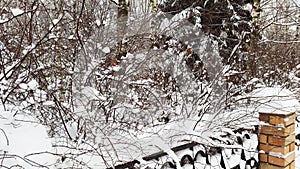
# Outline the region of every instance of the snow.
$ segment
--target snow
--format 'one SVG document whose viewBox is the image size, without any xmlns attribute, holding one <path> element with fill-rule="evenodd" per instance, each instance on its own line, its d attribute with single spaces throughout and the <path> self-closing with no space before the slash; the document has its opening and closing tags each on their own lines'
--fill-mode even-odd
<svg viewBox="0 0 300 169">
<path fill-rule="evenodd" d="M 192 118 L 181 121 L 174 122 L 169 125 L 143 130 L 144 134 L 134 137 L 130 136 L 114 137 L 107 137 L 111 141 L 125 142 L 132 141 L 130 145 L 114 144 L 115 148 L 119 150 L 117 159 L 128 160 L 136 159 L 140 160 L 141 157 L 163 150 L 168 153 L 169 157 L 175 161 L 178 168 L 187 168 L 191 167 L 190 165 L 180 166 L 179 161 L 184 154 L 192 154 L 189 149 L 174 153 L 170 148 L 184 143 L 183 139 L 191 139 L 190 135 L 194 135 L 195 141 L 215 146 L 220 146 L 226 148 L 221 152 L 227 160 L 226 166 L 231 167 L 238 165 L 243 166 L 245 162 L 240 161 L 241 151 L 243 149 L 255 152 L 257 145 L 257 136 L 250 139 L 243 138 L 244 141 L 243 146 L 239 145 L 225 145 L 220 143 L 216 143 L 208 137 L 217 137 L 223 133 L 228 133 L 233 136 L 243 136 L 243 134 L 234 134 L 231 128 L 223 127 L 219 130 L 212 130 L 217 127 L 213 124 L 210 129 L 204 126 L 210 124 L 211 120 L 218 121 L 225 117 L 230 117 L 229 120 L 243 116 L 249 112 L 240 109 L 233 112 L 227 112 L 223 115 L 216 116 L 210 114 L 206 114 L 202 117 L 203 121 L 197 125 L 202 126 L 194 131 L 193 129 L 197 122 L 197 118 Z M 49 165 L 53 164 L 57 161 L 57 157 L 48 152 L 56 152 L 52 146 L 53 141 L 47 135 L 45 127 L 35 122 L 33 118 L 23 116 L 18 114 L 14 116 L 15 111 L 9 107 L 9 111 L 1 107 L 0 122 L 0 157 L 4 150 L 8 154 L 14 154 L 16 158 L 8 159 L 4 159 L 3 165 L 8 166 L 19 164 L 28 168 L 39 168 L 25 162 L 22 158 L 26 158 L 42 165 Z M 78 123 L 70 121 L 66 123 L 67 129 L 73 139 L 78 136 L 77 129 Z M 84 92 L 88 98 L 98 98 L 99 93 L 92 87 L 83 87 Z M 99 168 L 103 168 L 103 166 L 99 167 L 102 161 L 98 161 L 93 157 L 87 155 L 77 158 L 86 161 L 90 160 L 90 164 Z M 220 162 L 220 155 L 218 154 L 213 156 L 208 156 L 213 165 Z M 63 163 L 55 166 L 60 167 L 72 166 L 72 161 L 68 159 Z M 206 165 L 201 157 L 194 166 L 202 166 Z M 23 84 L 24 88 L 37 86 L 34 81 L 27 84 Z M 300 158 L 299 151 L 296 151 L 296 165 L 299 165 Z M 245 153 L 247 160 L 256 155 Z M 102 137 L 98 137 L 98 143 L 104 142 Z M 58 152 L 69 152 L 70 150 L 63 149 Z M 235 154 L 231 153 L 232 149 L 236 149 Z M 108 154 L 114 158 L 114 154 Z M 197 151 L 201 149 L 198 146 Z M 254 115 L 249 117 L 255 118 Z M 283 94 L 277 94 L 280 96 Z M 251 123 L 247 125 L 253 125 Z"/>
<path fill-rule="evenodd" d="M 102 49 L 102 53 L 103 52 L 107 54 L 111 52 L 109 47 L 105 47 Z"/>
<path fill-rule="evenodd" d="M 263 88 L 255 89 L 252 93 L 250 97 L 251 99 L 256 105 L 255 109 L 259 112 L 264 113 L 269 113 L 282 114 L 284 115 L 296 112 L 300 109 L 300 105 L 298 100 L 296 99 L 294 94 L 290 91 L 289 90 L 278 87 L 267 87 Z"/>
<path fill-rule="evenodd" d="M 61 20 L 57 19 L 53 19 L 52 21 L 53 25 L 59 24 L 57 23 Z"/>
<path fill-rule="evenodd" d="M 2 24 L 10 20 L 7 18 L 3 19 L 0 19 L 0 24 Z"/>
<path fill-rule="evenodd" d="M 136 136 L 127 135 L 109 136 L 106 138 L 99 136 L 95 139 L 99 147 L 95 146 L 102 152 L 101 144 L 112 141 L 119 154 L 115 155 L 114 153 L 110 154 L 114 150 L 104 150 L 106 155 L 112 157 L 115 161 L 130 160 L 134 158 L 140 159 L 142 153 L 147 155 L 162 150 L 168 153 L 169 157 L 176 161 L 177 168 L 190 168 L 188 165 L 181 167 L 179 163 L 180 157 L 187 153 L 191 154 L 191 150 L 186 150 L 176 153 L 171 150 L 172 147 L 185 143 L 184 139 L 189 141 L 193 140 L 208 145 L 224 147 L 225 149 L 221 152 L 228 160 L 227 164 L 230 168 L 240 164 L 240 160 L 241 150 L 245 149 L 254 151 L 257 146 L 257 138 L 245 139 L 242 134 L 237 134 L 233 132 L 232 126 L 239 127 L 249 127 L 257 124 L 256 117 L 252 112 L 246 109 L 239 108 L 233 111 L 228 111 L 217 114 L 205 114 L 198 124 L 199 117 L 194 117 L 184 120 L 180 119 L 175 122 L 171 122 L 163 127 L 159 126 L 152 128 L 143 128 L 143 134 Z M 48 138 L 45 127 L 35 122 L 33 118 L 25 117 L 19 115 L 11 116 L 16 112 L 0 110 L 0 156 L 2 151 L 6 151 L 11 154 L 16 154 L 21 157 L 25 157 L 29 153 L 47 152 L 53 150 L 51 139 Z M 252 97 L 259 103 L 258 110 L 270 112 L 279 108 L 283 105 L 293 109 L 286 109 L 288 112 L 296 110 L 298 102 L 291 97 L 292 93 L 272 88 L 272 89 L 257 90 Z M 86 102 L 93 100 L 108 100 L 108 98 L 101 96 L 98 90 L 90 86 L 81 86 L 82 99 Z M 221 142 L 233 141 L 227 138 L 218 137 L 225 133 L 233 137 L 240 136 L 244 139 L 244 145 L 226 145 Z M 78 135 L 77 130 L 78 124 L 73 121 L 67 121 L 66 127 L 73 141 Z M 45 156 L 40 154 L 35 157 L 35 161 L 44 164 L 56 163 L 57 159 L 51 156 Z M 36 90 L 39 84 L 33 80 L 27 83 L 22 83 L 18 86 L 24 90 Z M 118 108 L 115 106 L 128 107 L 138 114 L 138 109 L 134 109 L 134 105 L 125 103 L 113 106 L 112 108 Z M 127 82 L 134 84 L 143 84 L 152 83 L 151 80 L 137 80 Z M 209 156 L 211 163 L 219 163 L 220 159 L 220 154 L 213 156 Z M 178 26 L 171 24 L 178 20 L 166 20 L 161 25 L 167 28 L 170 26 Z M 229 70 L 229 66 L 222 72 L 227 76 L 240 73 L 240 72 Z M 127 52 L 127 59 L 135 57 L 141 60 L 145 59 L 145 55 L 141 54 L 135 56 Z M 27 46 L 23 52 L 24 56 L 36 46 Z M 25 12 L 16 8 L 13 12 L 14 15 L 20 15 Z M 111 52 L 110 47 L 103 47 L 102 52 L 106 54 Z M 42 103 L 46 106 L 55 105 L 54 101 L 46 101 Z M 114 71 L 118 71 L 122 68 L 118 65 L 110 67 Z M 64 166 L 72 166 L 72 160 L 67 159 Z M 4 165 L 10 165 L 14 163 L 8 160 L 4 160 Z M 51 20 L 55 26 L 60 20 L 59 19 Z M 258 79 L 252 79 L 249 84 L 257 83 Z M 178 105 L 176 113 L 181 113 L 182 109 Z M 219 138 L 220 142 L 213 141 L 210 137 Z M 245 159 L 249 159 L 252 155 L 247 154 Z M 85 159 L 89 159 L 88 155 L 80 158 Z M 99 26 L 100 21 L 96 19 L 96 24 Z M 171 41 L 168 42 L 176 45 L 176 41 Z M 238 149 L 234 155 L 232 149 Z M 189 104 L 187 109 L 194 109 Z M 205 164 L 205 161 L 201 161 L 199 165 Z M 67 152 L 74 152 L 71 150 L 64 150 Z M 76 144 L 76 148 L 82 148 Z M 126 143 L 126 145 L 121 145 L 121 143 Z M 34 103 L 33 99 L 29 102 Z M 197 124 L 196 130 L 193 129 Z M 74 38 L 70 35 L 70 39 Z M 34 121 L 32 122 L 24 122 L 26 121 Z M 18 159 L 14 159 L 18 162 Z"/>
<path fill-rule="evenodd" d="M 101 26 L 101 21 L 99 19 L 95 19 L 97 20 L 95 21 L 97 26 Z"/>
<path fill-rule="evenodd" d="M 294 153 L 295 153 L 295 151 L 291 151 L 293 152 L 290 152 L 284 155 L 280 152 L 269 152 L 269 155 L 279 158 L 285 158 L 289 156 Z"/>
<path fill-rule="evenodd" d="M 49 106 L 54 105 L 56 104 L 52 101 L 46 101 L 42 103 L 44 104 L 42 105 Z"/>
<path fill-rule="evenodd" d="M 25 48 L 22 52 L 24 54 L 22 55 L 26 55 L 32 51 L 36 46 L 36 44 L 32 44 L 26 47 Z"/>
<path fill-rule="evenodd" d="M 37 81 L 33 79 L 33 81 L 32 79 L 29 83 L 28 81 L 28 88 L 32 90 L 36 90 L 38 86 L 38 85 Z"/>
<path fill-rule="evenodd" d="M 82 88 L 82 92 L 87 99 L 88 100 L 92 100 L 99 99 L 99 91 L 92 87 L 88 86 L 85 86 Z"/>
<path fill-rule="evenodd" d="M 13 15 L 16 16 L 20 15 L 24 13 L 24 11 L 19 8 L 12 8 L 10 9 Z"/>
<path fill-rule="evenodd" d="M 24 83 L 20 83 L 19 86 L 21 89 L 26 90 L 27 90 L 28 86 L 28 85 Z"/>
<path fill-rule="evenodd" d="M 272 156 L 279 158 L 283 158 L 283 154 L 279 152 L 269 152 L 269 155 Z"/>
<path fill-rule="evenodd" d="M 0 158 L 2 162 L 1 165 L 4 166 L 14 166 L 18 165 L 22 166 L 26 168 L 43 168 L 39 166 L 41 165 L 46 166 L 55 163 L 56 159 L 52 155 L 45 153 L 52 150 L 52 145 L 51 141 L 47 135 L 45 127 L 38 123 L 34 122 L 32 118 L 19 115 L 13 115 L 13 111 L 5 111 L 1 105 L 0 110 L 1 114 L 0 119 Z M 36 167 L 32 166 L 35 165 Z"/>
<path fill-rule="evenodd" d="M 247 164 L 239 158 L 241 158 L 242 149 L 248 152 L 244 154 L 247 161 L 248 160 L 254 157 L 257 161 L 257 154 L 256 149 L 258 145 L 258 139 L 256 135 L 251 135 L 251 139 L 248 139 L 243 136 L 246 133 L 238 134 L 233 133 L 232 129 L 228 128 L 222 128 L 222 132 L 218 133 L 210 128 L 201 127 L 196 129 L 196 131 L 193 130 L 194 125 L 197 124 L 197 120 L 192 118 L 184 121 L 179 121 L 157 130 L 158 131 L 144 131 L 147 133 L 156 133 L 158 134 L 142 135 L 145 137 L 138 136 L 138 140 L 137 145 L 143 145 L 143 150 L 150 146 L 147 153 L 149 155 L 163 150 L 167 153 L 169 157 L 175 161 L 180 159 L 187 154 L 193 156 L 197 151 L 202 150 L 202 146 L 195 146 L 193 152 L 189 149 L 182 150 L 175 153 L 169 149 L 171 148 L 186 143 L 184 140 L 196 141 L 206 146 L 219 147 L 223 147 L 222 153 L 226 159 L 226 165 L 229 167 L 233 167 L 238 165 L 243 166 Z M 229 145 L 213 141 L 210 137 L 214 137 L 221 140 L 220 133 L 229 133 L 233 136 L 242 136 L 244 141 L 243 145 Z M 211 166 L 218 167 L 221 159 L 221 154 L 217 154 L 215 155 L 211 155 L 208 157 L 210 162 L 211 162 Z M 197 158 L 195 166 L 199 167 L 207 165 L 204 157 L 200 158 Z M 208 121 L 211 117 L 210 115 L 206 115 L 202 117 L 203 121 Z M 162 157 L 159 159 L 165 162 L 167 161 L 166 157 Z M 189 167 L 191 166 L 187 164 L 182 167 L 183 168 Z M 201 123 L 200 126 L 207 124 L 205 123 Z M 224 142 L 228 141 L 224 137 Z M 235 153 L 231 153 L 234 148 Z M 153 149 L 153 147 L 157 147 L 158 149 Z M 219 119 L 214 119 L 217 121 Z M 205 151 L 204 147 L 203 151 Z"/>
<path fill-rule="evenodd" d="M 297 75 L 293 72 L 290 72 L 289 75 L 289 79 L 295 82 L 300 82 L 300 78 L 296 76 Z M 296 68 L 299 69 L 300 69 L 300 68 Z M 297 67 L 298 67 L 298 66 L 297 65 Z"/>
<path fill-rule="evenodd" d="M 67 130 L 69 134 L 72 139 L 72 140 L 76 140 L 75 139 L 77 135 L 77 131 L 78 123 L 71 121 L 69 121 L 69 123 L 68 121 L 66 125 L 67 129 Z"/>
<path fill-rule="evenodd" d="M 121 70 L 121 66 L 117 65 L 116 66 L 112 66 L 111 69 L 116 72 L 120 71 Z"/>
</svg>

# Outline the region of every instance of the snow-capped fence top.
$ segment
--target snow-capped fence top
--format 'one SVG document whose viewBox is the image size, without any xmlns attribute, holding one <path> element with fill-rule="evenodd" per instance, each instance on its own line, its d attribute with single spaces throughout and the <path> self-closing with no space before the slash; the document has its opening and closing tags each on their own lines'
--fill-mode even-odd
<svg viewBox="0 0 300 169">
<path fill-rule="evenodd" d="M 208 167 L 224 169 L 234 169 L 239 168 L 243 169 L 245 168 L 254 169 L 258 169 L 258 153 L 256 149 L 258 145 L 257 140 L 257 130 L 240 129 L 233 131 L 232 135 L 223 135 L 223 141 L 226 141 L 228 145 L 222 144 L 213 146 L 209 146 L 205 144 L 201 144 L 196 142 L 192 142 L 173 147 L 169 149 L 165 149 L 155 153 L 142 157 L 137 160 L 132 161 L 114 166 L 106 169 L 134 169 L 138 168 L 147 169 L 162 169 L 166 168 L 173 169 L 183 169 L 204 168 Z M 237 136 L 231 139 L 235 135 Z M 217 142 L 219 140 L 214 140 Z M 257 144 L 253 143 L 256 142 Z"/>
<path fill-rule="evenodd" d="M 278 87 L 266 87 L 264 88 L 260 88 L 253 91 L 251 95 L 251 100 L 254 102 L 255 106 L 255 110 L 261 113 L 265 113 L 280 114 L 284 115 L 285 114 L 289 114 L 295 112 L 297 112 L 297 110 L 300 110 L 300 106 L 299 102 L 296 98 L 292 92 L 287 89 L 285 89 Z"/>
</svg>

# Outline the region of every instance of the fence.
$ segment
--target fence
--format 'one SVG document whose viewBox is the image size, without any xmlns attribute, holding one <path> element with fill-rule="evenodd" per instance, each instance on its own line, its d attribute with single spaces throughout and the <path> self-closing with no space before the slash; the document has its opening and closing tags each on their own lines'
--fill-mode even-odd
<svg viewBox="0 0 300 169">
<path fill-rule="evenodd" d="M 295 98 L 290 97 L 291 93 L 288 91 L 280 89 L 273 89 L 267 88 L 259 92 L 263 95 L 255 95 L 256 99 L 255 102 L 259 103 L 257 109 L 259 113 L 259 125 L 252 130 L 244 129 L 235 130 L 233 134 L 224 135 L 222 140 L 213 140 L 220 143 L 219 146 L 209 146 L 194 142 L 178 146 L 171 149 L 178 161 L 174 161 L 174 157 L 166 152 L 159 152 L 142 158 L 143 161 L 137 161 L 137 160 L 113 167 L 119 169 L 133 169 L 140 168 L 139 165 L 146 169 L 176 169 L 178 166 L 184 169 L 202 169 L 207 168 L 222 169 L 253 169 L 257 168 L 264 169 L 295 169 L 295 138 L 299 138 L 299 134 L 295 137 L 295 127 L 296 111 L 295 107 L 300 105 Z M 267 93 L 271 93 L 271 95 L 266 95 Z M 235 140 L 232 142 L 227 140 Z"/>
<path fill-rule="evenodd" d="M 220 146 L 209 146 L 205 145 L 194 142 L 189 143 L 178 146 L 171 149 L 180 160 L 177 165 L 174 160 L 169 154 L 163 151 L 152 154 L 148 156 L 142 157 L 143 161 L 139 161 L 135 160 L 134 161 L 115 166 L 115 169 L 135 169 L 140 168 L 139 165 L 146 169 L 176 169 L 179 164 L 183 169 L 202 169 L 207 167 L 212 168 L 230 168 L 235 169 L 252 168 L 254 169 L 259 167 L 257 145 L 258 147 L 258 126 L 251 130 L 247 129 L 243 129 L 235 130 L 234 132 L 236 136 L 235 138 L 229 138 L 236 141 L 230 143 L 226 137 L 231 137 L 234 135 L 227 135 L 222 138 L 228 141 L 216 140 L 215 141 L 220 143 Z M 226 144 L 224 149 L 224 143 Z M 254 145 L 253 140 L 255 140 Z"/>
</svg>

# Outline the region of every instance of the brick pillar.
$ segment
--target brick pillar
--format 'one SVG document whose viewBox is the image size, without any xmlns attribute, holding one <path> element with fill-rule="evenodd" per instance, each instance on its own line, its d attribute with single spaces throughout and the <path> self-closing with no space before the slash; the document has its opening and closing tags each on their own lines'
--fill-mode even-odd
<svg viewBox="0 0 300 169">
<path fill-rule="evenodd" d="M 295 169 L 295 132 L 294 134 L 295 128 L 295 113 L 285 113 L 281 114 L 275 113 L 259 113 L 259 119 L 261 123 L 260 130 L 259 140 L 260 160 L 260 169 Z"/>
</svg>

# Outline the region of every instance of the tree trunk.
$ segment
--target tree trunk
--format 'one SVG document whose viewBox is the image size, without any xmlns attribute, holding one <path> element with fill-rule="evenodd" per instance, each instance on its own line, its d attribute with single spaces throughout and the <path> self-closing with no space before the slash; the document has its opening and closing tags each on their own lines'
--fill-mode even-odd
<svg viewBox="0 0 300 169">
<path fill-rule="evenodd" d="M 123 38 L 126 34 L 127 29 L 127 25 L 129 9 L 129 3 L 126 2 L 126 0 L 120 0 L 119 2 L 117 18 L 117 42 L 119 43 L 118 46 L 118 50 L 116 58 L 120 59 L 123 55 L 122 48 L 122 40 Z"/>
<path fill-rule="evenodd" d="M 128 13 L 129 5 L 126 1 L 127 0 L 120 0 L 119 3 L 118 9 L 118 13 L 117 18 L 118 16 L 118 36 L 119 34 L 118 38 L 119 40 L 123 38 L 122 37 L 126 34 L 127 21 L 128 17 Z"/>
<path fill-rule="evenodd" d="M 150 30 L 153 35 L 157 34 L 156 33 L 157 28 L 158 24 L 157 23 L 158 21 L 156 17 L 155 16 L 156 12 L 157 14 L 158 8 L 158 4 L 157 0 L 150 0 L 150 10 L 153 17 L 151 20 L 150 25 Z"/>
<path fill-rule="evenodd" d="M 151 13 L 156 13 L 158 9 L 158 4 L 157 0 L 150 0 L 150 5 Z"/>
<path fill-rule="evenodd" d="M 259 38 L 259 20 L 261 8 L 260 7 L 260 0 L 254 0 L 253 3 L 254 12 L 252 16 L 253 24 L 253 30 L 251 34 L 251 38 L 249 54 L 249 61 L 247 65 L 248 74 L 248 78 L 249 80 L 254 77 L 255 77 L 256 73 L 256 56 L 257 46 Z"/>
</svg>

